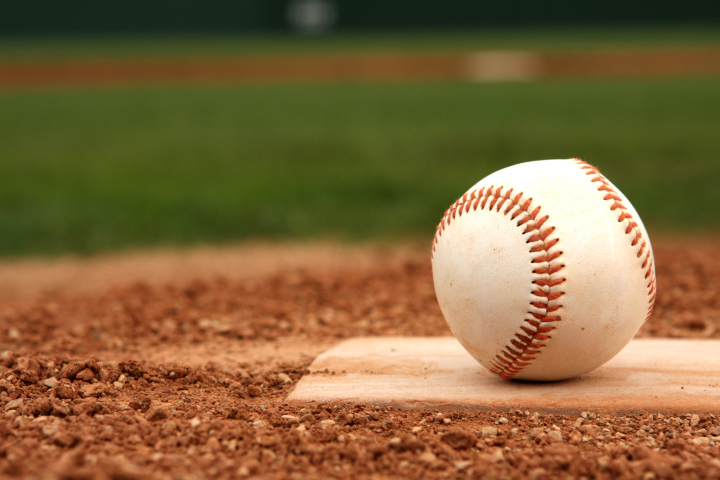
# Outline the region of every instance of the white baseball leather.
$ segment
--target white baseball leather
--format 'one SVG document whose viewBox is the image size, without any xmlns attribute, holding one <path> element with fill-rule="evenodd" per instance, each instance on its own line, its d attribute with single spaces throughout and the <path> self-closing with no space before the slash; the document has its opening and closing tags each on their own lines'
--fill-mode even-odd
<svg viewBox="0 0 720 480">
<path fill-rule="evenodd" d="M 654 259 L 648 235 L 637 213 L 625 196 L 593 167 L 577 159 L 528 162 L 502 169 L 481 180 L 448 209 L 439 226 L 433 244 L 433 279 L 438 302 L 452 332 L 468 352 L 484 367 L 506 379 L 561 380 L 585 373 L 607 362 L 628 343 L 652 311 L 655 295 Z"/>
</svg>

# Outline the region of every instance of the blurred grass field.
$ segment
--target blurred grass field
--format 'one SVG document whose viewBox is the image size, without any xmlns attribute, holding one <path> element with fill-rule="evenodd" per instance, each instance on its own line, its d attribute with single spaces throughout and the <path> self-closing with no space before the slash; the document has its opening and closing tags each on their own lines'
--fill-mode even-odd
<svg viewBox="0 0 720 480">
<path fill-rule="evenodd" d="M 503 166 L 536 159 L 580 157 L 596 165 L 629 197 L 651 231 L 674 233 L 716 232 L 720 226 L 720 78 L 548 82 L 483 84 L 447 82 L 299 84 L 22 90 L 0 90 L 0 256 L 81 253 L 153 246 L 235 242 L 248 239 L 303 239 L 319 237 L 346 240 L 420 238 L 430 241 L 436 224 L 448 204 L 482 177 Z M 0 58 L 9 58 L 6 48 Z"/>
</svg>

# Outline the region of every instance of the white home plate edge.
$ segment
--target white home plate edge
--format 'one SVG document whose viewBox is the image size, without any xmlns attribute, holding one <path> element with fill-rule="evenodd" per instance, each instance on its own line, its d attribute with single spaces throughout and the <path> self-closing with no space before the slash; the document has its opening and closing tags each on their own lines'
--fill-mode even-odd
<svg viewBox="0 0 720 480">
<path fill-rule="evenodd" d="M 567 413 L 585 411 L 634 412 L 651 411 L 720 412 L 720 340 L 635 339 L 611 361 L 591 372 L 573 379 L 559 382 L 539 383 L 503 380 L 482 368 L 453 337 L 364 337 L 346 340 L 318 356 L 288 398 L 288 402 L 336 402 L 359 403 L 415 408 L 448 408 L 470 410 L 530 409 L 534 411 Z"/>
</svg>

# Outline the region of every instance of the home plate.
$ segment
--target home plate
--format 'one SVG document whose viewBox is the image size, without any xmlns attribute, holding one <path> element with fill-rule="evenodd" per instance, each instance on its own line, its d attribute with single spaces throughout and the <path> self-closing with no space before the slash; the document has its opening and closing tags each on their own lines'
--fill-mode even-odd
<svg viewBox="0 0 720 480">
<path fill-rule="evenodd" d="M 716 412 L 720 407 L 720 340 L 635 339 L 612 360 L 592 372 L 570 380 L 547 383 L 503 380 L 481 367 L 453 337 L 365 337 L 346 340 L 316 358 L 288 398 L 288 402 L 339 402 L 390 405 L 409 408 L 441 408 L 471 410 L 486 410 L 529 409 L 534 411 L 566 413 L 586 411 L 631 412 L 653 411 L 696 412 Z"/>
</svg>

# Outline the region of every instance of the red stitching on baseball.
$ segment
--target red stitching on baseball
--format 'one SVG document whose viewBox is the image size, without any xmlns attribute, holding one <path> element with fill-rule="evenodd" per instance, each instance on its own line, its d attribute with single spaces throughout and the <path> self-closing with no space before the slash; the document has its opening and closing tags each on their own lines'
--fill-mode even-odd
<svg viewBox="0 0 720 480">
<path fill-rule="evenodd" d="M 579 159 L 573 159 L 587 175 L 592 176 L 591 182 L 598 182 L 601 184 L 597 190 L 601 192 L 609 192 L 604 196 L 604 200 L 613 202 L 610 207 L 611 211 L 620 209 L 620 214 L 618 218 L 619 223 L 627 222 L 627 226 L 625 230 L 625 235 L 632 235 L 631 246 L 635 246 L 642 241 L 636 257 L 641 258 L 645 256 L 641 267 L 645 272 L 645 277 L 649 282 L 647 285 L 649 304 L 646 320 L 653 313 L 655 297 L 655 274 L 653 261 L 651 252 L 646 241 L 643 237 L 638 225 L 632 215 L 622 203 L 622 199 L 606 178 L 601 174 L 597 168 Z"/>
<path fill-rule="evenodd" d="M 547 215 L 538 218 L 541 208 L 536 206 L 531 212 L 532 198 L 522 200 L 522 192 L 512 196 L 512 188 L 503 193 L 504 186 L 486 188 L 482 188 L 465 194 L 446 211 L 437 228 L 432 247 L 433 257 L 440 237 L 456 216 L 479 208 L 483 211 L 490 200 L 488 210 L 497 212 L 510 217 L 513 221 L 520 217 L 515 224 L 519 227 L 525 225 L 522 235 L 533 233 L 526 242 L 530 245 L 530 253 L 534 254 L 531 264 L 538 266 L 532 272 L 537 275 L 541 275 L 546 278 L 537 278 L 531 282 L 535 287 L 530 294 L 535 298 L 529 305 L 536 311 L 529 311 L 520 329 L 490 365 L 490 371 L 505 379 L 511 379 L 531 363 L 545 346 L 543 342 L 551 338 L 548 334 L 555 328 L 555 324 L 561 321 L 561 317 L 555 313 L 563 307 L 558 304 L 549 304 L 558 300 L 565 292 L 558 291 L 558 286 L 565 282 L 564 278 L 555 276 L 565 266 L 556 262 L 563 252 L 559 251 L 550 253 L 550 249 L 560 242 L 558 238 L 547 239 L 555 230 L 554 226 L 540 230 L 549 219 Z M 501 213 L 503 204 L 508 205 Z"/>
</svg>

